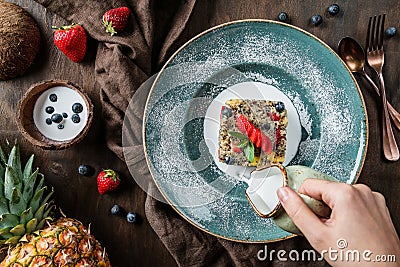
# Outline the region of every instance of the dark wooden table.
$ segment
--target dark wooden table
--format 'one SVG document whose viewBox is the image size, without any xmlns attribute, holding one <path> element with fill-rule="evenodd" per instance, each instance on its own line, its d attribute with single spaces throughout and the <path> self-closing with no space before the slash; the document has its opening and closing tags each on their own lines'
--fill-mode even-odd
<svg viewBox="0 0 400 267">
<path fill-rule="evenodd" d="M 83 63 L 77 64 L 70 61 L 56 49 L 52 42 L 52 33 L 51 26 L 65 24 L 63 19 L 47 11 L 32 0 L 10 0 L 25 8 L 36 19 L 41 29 L 43 42 L 39 55 L 34 64 L 24 76 L 8 81 L 0 81 L 0 134 L 1 144 L 7 138 L 12 140 L 17 137 L 21 145 L 24 158 L 33 153 L 37 155 L 35 163 L 46 176 L 46 183 L 55 188 L 55 198 L 58 205 L 68 216 L 77 218 L 87 225 L 91 223 L 92 232 L 107 249 L 113 266 L 175 266 L 175 263 L 146 220 L 144 210 L 145 193 L 135 185 L 124 163 L 115 157 L 106 147 L 99 92 L 94 79 L 94 62 L 97 44 L 94 40 L 89 42 L 88 55 Z M 351 36 L 364 43 L 368 17 L 375 14 L 387 13 L 387 25 L 393 25 L 400 29 L 399 15 L 400 2 L 393 0 L 379 1 L 373 0 L 337 1 L 343 11 L 336 17 L 327 16 L 326 8 L 332 2 L 308 0 L 304 1 L 282 0 L 273 1 L 259 0 L 246 1 L 218 0 L 198 0 L 194 13 L 179 43 L 183 43 L 196 34 L 214 25 L 233 20 L 249 18 L 258 18 L 275 19 L 280 11 L 285 11 L 289 14 L 292 24 L 300 27 L 316 35 L 336 50 L 338 41 L 345 36 Z M 94 123 L 88 135 L 80 144 L 62 151 L 45 151 L 32 146 L 19 134 L 16 126 L 15 115 L 18 102 L 31 84 L 46 79 L 66 79 L 78 84 L 88 93 L 95 105 L 95 116 Z M 357 77 L 363 92 L 368 111 L 370 136 L 367 157 L 359 181 L 382 193 L 386 198 L 396 229 L 400 229 L 400 162 L 390 163 L 384 160 L 381 147 L 380 106 L 375 95 L 365 82 Z M 400 109 L 400 91 L 398 62 L 400 58 L 400 34 L 385 41 L 386 54 L 384 72 L 387 88 L 387 95 L 394 107 Z M 97 191 L 95 177 L 83 177 L 78 175 L 77 168 L 81 163 L 93 165 L 97 170 L 108 167 L 114 168 L 122 174 L 123 184 L 117 191 L 111 194 L 100 196 Z M 109 209 L 115 202 L 129 211 L 136 211 L 144 218 L 140 225 L 130 225 L 122 218 L 109 215 Z M 318 12 L 324 19 L 322 26 L 314 27 L 310 22 L 310 17 Z M 400 140 L 400 131 L 395 131 L 396 139 Z"/>
</svg>

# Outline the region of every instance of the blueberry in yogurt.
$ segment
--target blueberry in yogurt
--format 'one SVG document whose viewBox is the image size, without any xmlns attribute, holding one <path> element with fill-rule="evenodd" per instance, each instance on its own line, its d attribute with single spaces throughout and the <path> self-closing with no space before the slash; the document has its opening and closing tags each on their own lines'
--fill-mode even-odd
<svg viewBox="0 0 400 267">
<path fill-rule="evenodd" d="M 75 123 L 79 123 L 80 121 L 80 116 L 77 114 L 73 114 L 71 118 L 71 120 Z"/>
<path fill-rule="evenodd" d="M 82 104 L 78 103 L 74 103 L 72 106 L 72 111 L 75 113 L 81 113 L 83 110 L 83 108 Z"/>
<path fill-rule="evenodd" d="M 78 91 L 66 86 L 60 86 L 52 86 L 38 96 L 32 113 L 34 123 L 38 131 L 46 138 L 58 142 L 69 142 L 81 134 L 84 129 L 88 126 L 87 123 L 90 118 L 87 103 L 84 97 Z M 75 113 L 77 115 L 72 118 Z"/>
<path fill-rule="evenodd" d="M 49 106 L 45 108 L 46 113 L 51 114 L 54 112 L 54 107 L 50 106 Z"/>
<path fill-rule="evenodd" d="M 62 115 L 57 113 L 55 115 L 54 113 L 51 117 L 51 121 L 55 122 L 56 123 L 60 123 L 63 119 Z"/>
<path fill-rule="evenodd" d="M 49 100 L 52 102 L 57 102 L 57 95 L 53 93 L 54 94 L 50 94 L 49 96 Z"/>
</svg>

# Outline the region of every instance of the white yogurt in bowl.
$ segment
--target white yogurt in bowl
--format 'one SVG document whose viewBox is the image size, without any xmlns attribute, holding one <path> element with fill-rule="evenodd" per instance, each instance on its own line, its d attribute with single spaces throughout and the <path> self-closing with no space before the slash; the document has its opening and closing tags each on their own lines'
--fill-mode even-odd
<svg viewBox="0 0 400 267">
<path fill-rule="evenodd" d="M 88 96 L 82 91 L 80 87 L 68 81 L 60 80 L 45 80 L 32 85 L 25 94 L 19 105 L 18 114 L 18 127 L 23 136 L 31 143 L 44 149 L 65 149 L 81 141 L 87 135 L 93 119 L 93 106 Z"/>
<path fill-rule="evenodd" d="M 35 125 L 42 135 L 50 139 L 57 141 L 66 141 L 71 140 L 78 136 L 86 126 L 88 115 L 88 109 L 84 99 L 78 92 L 68 87 L 62 86 L 56 86 L 48 89 L 41 94 L 36 101 L 33 111 L 33 118 Z M 59 123 L 55 115 L 60 115 L 62 119 Z M 75 103 L 75 112 L 72 108 Z M 81 109 L 76 109 L 80 105 Z"/>
</svg>

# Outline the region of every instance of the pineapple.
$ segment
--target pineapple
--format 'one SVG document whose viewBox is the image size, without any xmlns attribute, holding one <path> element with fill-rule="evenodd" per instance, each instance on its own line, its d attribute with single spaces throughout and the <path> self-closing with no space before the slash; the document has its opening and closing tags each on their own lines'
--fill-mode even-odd
<svg viewBox="0 0 400 267">
<path fill-rule="evenodd" d="M 7 245 L 16 245 L 21 239 L 26 240 L 26 236 L 41 228 L 45 225 L 46 220 L 50 219 L 49 214 L 53 207 L 53 202 L 49 200 L 54 191 L 52 191 L 45 197 L 43 197 L 47 188 L 43 186 L 44 178 L 42 174 L 39 174 L 38 169 L 32 172 L 32 167 L 34 155 L 31 156 L 25 166 L 24 170 L 22 170 L 19 149 L 17 144 L 11 150 L 7 159 L 3 151 L 0 146 L 0 246 Z"/>
<path fill-rule="evenodd" d="M 51 197 L 53 191 L 43 198 L 46 188 L 43 184 L 44 178 L 37 170 L 32 173 L 33 155 L 31 156 L 22 173 L 19 149 L 16 144 L 12 149 L 7 160 L 0 146 L 0 200 L 0 235 L 2 244 L 10 245 L 7 255 L 4 260 L 0 263 L 0 267 L 10 266 L 14 267 L 19 266 L 91 266 L 106 267 L 111 266 L 107 255 L 99 243 L 79 221 L 69 218 L 61 218 L 51 223 L 52 219 L 49 215 L 53 207 Z M 37 184 L 36 180 L 38 176 L 42 177 Z"/>
<path fill-rule="evenodd" d="M 56 223 L 51 224 L 40 232 L 28 242 L 21 242 L 11 251 L 9 251 L 7 257 L 1 262 L 0 267 L 13 266 L 78 266 L 95 266 L 102 267 L 111 266 L 107 256 L 100 244 L 79 221 L 69 218 L 60 218 Z"/>
</svg>

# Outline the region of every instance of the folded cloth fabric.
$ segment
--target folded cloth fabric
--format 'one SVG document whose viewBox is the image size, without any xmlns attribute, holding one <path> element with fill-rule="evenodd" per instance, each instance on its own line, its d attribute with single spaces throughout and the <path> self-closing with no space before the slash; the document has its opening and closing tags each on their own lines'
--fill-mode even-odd
<svg viewBox="0 0 400 267">
<path fill-rule="evenodd" d="M 195 0 L 113 0 L 109 1 L 95 0 L 35 0 L 51 11 L 68 20 L 82 25 L 93 39 L 98 40 L 98 45 L 95 63 L 95 77 L 97 85 L 101 88 L 99 92 L 107 128 L 107 141 L 108 147 L 130 166 L 139 175 L 149 182 L 146 186 L 150 192 L 145 204 L 146 216 L 148 221 L 176 261 L 179 266 L 296 266 L 300 264 L 304 266 L 326 266 L 324 261 L 315 262 L 305 259 L 301 262 L 291 261 L 281 261 L 275 256 L 271 258 L 267 257 L 263 261 L 257 258 L 260 251 L 266 249 L 265 244 L 248 244 L 232 242 L 215 237 L 200 230 L 190 224 L 183 219 L 169 206 L 151 197 L 157 195 L 157 190 L 153 184 L 145 161 L 142 143 L 142 123 L 144 107 L 150 86 L 143 86 L 138 90 L 141 84 L 159 69 L 161 65 L 177 48 L 177 41 L 188 23 L 195 6 Z M 121 6 L 127 6 L 131 9 L 132 13 L 126 30 L 112 37 L 106 33 L 101 20 L 103 13 L 107 10 Z M 284 249 L 288 258 L 288 253 L 292 250 L 302 251 L 311 248 L 304 238 L 299 237 L 289 240 L 268 245 L 268 251 Z M 130 131 L 127 137 L 132 147 L 122 148 L 122 126 L 128 105 L 131 109 L 125 121 L 129 126 Z M 133 105 L 128 104 L 132 98 Z"/>
</svg>

